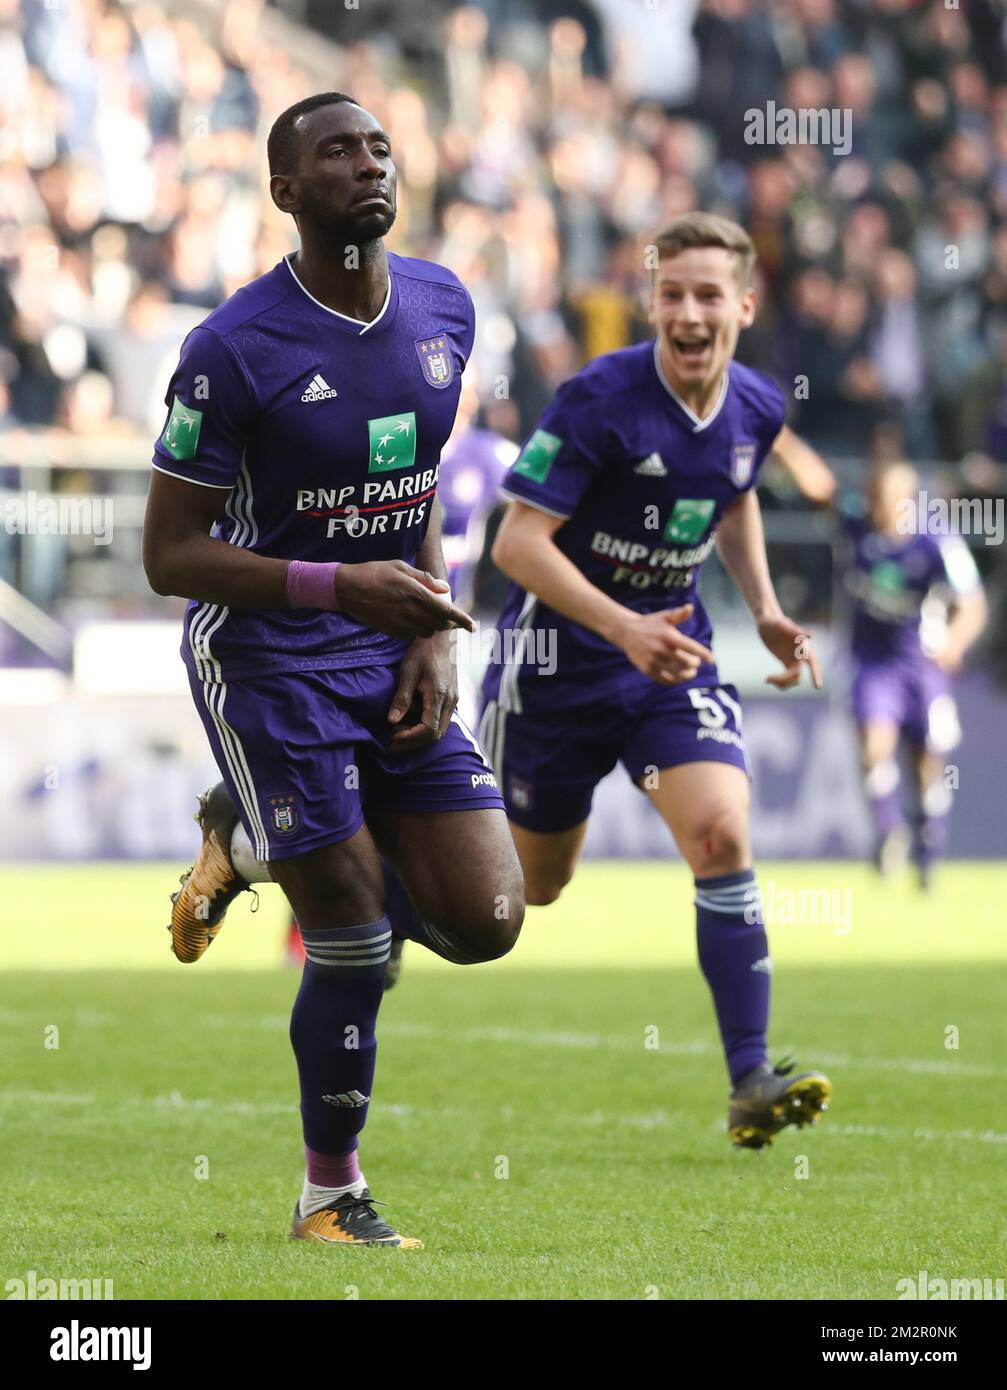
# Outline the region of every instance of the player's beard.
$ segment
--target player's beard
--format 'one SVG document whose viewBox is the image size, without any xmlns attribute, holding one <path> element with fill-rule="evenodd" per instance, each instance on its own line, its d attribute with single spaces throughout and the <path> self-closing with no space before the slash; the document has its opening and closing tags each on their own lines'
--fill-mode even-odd
<svg viewBox="0 0 1007 1390">
<path fill-rule="evenodd" d="M 394 204 L 388 209 L 362 209 L 356 212 L 348 211 L 334 214 L 323 200 L 314 200 L 307 189 L 302 189 L 302 225 L 308 222 L 317 235 L 332 248 L 333 254 L 344 260 L 349 247 L 360 247 L 365 260 L 368 254 L 368 247 L 373 248 L 387 235 L 397 218 Z"/>
</svg>

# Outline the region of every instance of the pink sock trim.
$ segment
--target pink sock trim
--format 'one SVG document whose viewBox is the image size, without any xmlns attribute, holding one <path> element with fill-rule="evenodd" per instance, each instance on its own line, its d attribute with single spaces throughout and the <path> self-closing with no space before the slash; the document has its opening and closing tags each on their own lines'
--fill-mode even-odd
<svg viewBox="0 0 1007 1390">
<path fill-rule="evenodd" d="M 317 563 L 294 560 L 289 563 L 286 578 L 286 595 L 290 609 L 315 608 L 330 612 L 338 611 L 335 592 L 335 575 L 340 562 Z"/>
<path fill-rule="evenodd" d="M 347 1153 L 338 1155 L 319 1153 L 305 1146 L 306 1169 L 308 1181 L 313 1184 L 325 1187 L 347 1187 L 360 1178 L 361 1174 L 358 1157 L 358 1152 L 356 1148 Z"/>
</svg>

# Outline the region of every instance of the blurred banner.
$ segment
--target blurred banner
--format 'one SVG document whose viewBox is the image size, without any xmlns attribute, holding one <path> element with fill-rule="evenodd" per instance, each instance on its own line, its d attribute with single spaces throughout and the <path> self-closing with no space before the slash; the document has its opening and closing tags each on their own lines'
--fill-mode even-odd
<svg viewBox="0 0 1007 1390">
<path fill-rule="evenodd" d="M 6 753 L 0 773 L 3 813 L 0 859 L 7 861 L 100 859 L 177 859 L 184 868 L 193 858 L 199 834 L 192 820 L 196 793 L 219 779 L 188 696 L 134 697 L 70 696 L 46 705 L 9 705 L 4 711 Z M 744 727 L 754 775 L 752 817 L 755 852 L 761 858 L 862 857 L 870 852 L 871 834 L 862 799 L 853 734 L 844 708 L 821 697 L 768 695 L 746 698 Z M 1007 698 L 979 674 L 960 680 L 956 690 L 965 742 L 947 761 L 947 782 L 955 789 L 949 854 L 961 858 L 1002 858 L 1007 845 L 1003 814 L 1007 776 L 1007 747 L 1000 731 L 1007 727 Z M 594 857 L 668 857 L 674 854 L 671 839 L 647 801 L 619 769 L 598 788 L 585 853 Z"/>
</svg>

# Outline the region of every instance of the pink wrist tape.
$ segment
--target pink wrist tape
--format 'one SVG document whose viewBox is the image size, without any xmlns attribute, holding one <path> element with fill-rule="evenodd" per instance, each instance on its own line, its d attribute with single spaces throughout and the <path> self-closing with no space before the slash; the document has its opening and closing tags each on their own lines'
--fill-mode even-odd
<svg viewBox="0 0 1007 1390">
<path fill-rule="evenodd" d="M 290 608 L 316 608 L 331 612 L 337 611 L 335 588 L 335 575 L 340 562 L 319 563 L 294 560 L 289 564 L 286 579 L 286 595 Z"/>
</svg>

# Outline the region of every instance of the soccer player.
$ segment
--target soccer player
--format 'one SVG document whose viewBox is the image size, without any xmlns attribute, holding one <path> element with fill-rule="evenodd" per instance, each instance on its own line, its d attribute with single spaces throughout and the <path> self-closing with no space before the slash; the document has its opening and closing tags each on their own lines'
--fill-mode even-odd
<svg viewBox="0 0 1007 1390">
<path fill-rule="evenodd" d="M 934 864 L 944 846 L 951 793 L 945 782 L 945 758 L 962 737 L 949 679 L 961 669 L 966 652 L 982 632 L 986 619 L 986 602 L 975 562 L 960 536 L 929 533 L 920 512 L 919 479 L 913 467 L 893 460 L 874 467 L 865 501 L 855 497 L 838 508 L 850 549 L 844 583 L 852 605 L 850 644 L 853 666 L 852 703 L 859 738 L 865 790 L 876 829 L 875 863 L 883 874 L 901 865 L 909 845 L 922 888 L 929 887 Z M 903 738 L 910 748 L 918 801 L 911 834 L 903 819 L 898 752 Z"/>
<path fill-rule="evenodd" d="M 584 839 L 594 786 L 620 761 L 659 811 L 695 876 L 699 959 L 713 996 L 732 1087 L 727 1128 L 735 1146 L 761 1148 L 786 1124 L 812 1122 L 827 1103 L 832 1085 L 820 1071 L 793 1076 L 767 1059 L 771 964 L 748 836 L 749 773 L 736 688 L 720 679 L 710 647 L 711 624 L 696 591 L 701 564 L 715 545 L 756 621 L 761 640 L 784 669 L 766 678 L 781 690 L 797 685 L 805 666 L 819 688 L 819 666 L 808 636 L 782 613 L 771 582 L 755 485 L 761 464 L 770 452 L 797 457 L 799 470 L 820 471 L 784 424 L 784 400 L 776 385 L 732 360 L 740 331 L 754 318 L 753 245 L 741 226 L 717 216 L 696 212 L 676 219 L 657 239 L 653 253 L 651 317 L 657 340 L 602 355 L 561 387 L 504 483 L 512 502 L 498 532 L 493 557 L 512 582 L 499 623 L 503 651 L 507 633 L 555 629 L 556 672 L 548 679 L 525 657 L 490 667 L 485 680 L 482 739 L 498 773 L 531 904 L 551 904 L 571 877 Z"/>
<path fill-rule="evenodd" d="M 204 845 L 177 898 L 172 926 L 176 953 L 191 960 L 203 952 L 242 882 L 229 855 L 235 805 L 258 861 L 266 861 L 302 928 L 307 958 L 290 1024 L 299 1075 L 307 1171 L 291 1234 L 310 1241 L 418 1246 L 377 1216 L 356 1155 L 375 1075 L 375 1025 L 392 936 L 379 853 L 394 867 L 416 908 L 408 930 L 429 949 L 459 964 L 496 959 L 514 946 L 524 912 L 521 874 L 492 772 L 474 738 L 456 717 L 449 629 L 473 624 L 448 596 L 435 495 L 440 450 L 452 430 L 461 375 L 473 341 L 472 300 L 452 272 L 438 265 L 388 253 L 382 240 L 395 218 L 396 176 L 389 139 L 372 115 L 342 93 L 325 93 L 300 102 L 279 116 L 268 138 L 271 196 L 297 223 L 301 249 L 226 301 L 186 338 L 166 399 L 170 413 L 156 448 L 144 535 L 144 563 L 155 591 L 189 598 L 182 649 L 195 702 L 227 790 L 201 806 Z"/>
<path fill-rule="evenodd" d="M 474 425 L 479 406 L 473 365 L 469 366 L 463 378 L 454 427 L 442 451 L 438 481 L 438 500 L 441 506 L 442 550 L 448 583 L 455 602 L 468 608 L 473 598 L 475 570 L 482 553 L 487 519 L 499 499 L 499 490 L 504 474 L 517 455 L 517 445 L 497 433 Z M 483 666 L 460 660 L 464 650 L 456 653 L 459 712 L 467 722 L 475 713 Z M 401 910 L 409 917 L 413 911 L 406 895 L 386 865 L 388 898 L 385 906 L 394 930 Z M 239 826 L 234 837 L 239 854 L 245 860 L 250 882 L 269 882 L 268 867 L 254 863 L 251 848 Z M 297 922 L 290 920 L 284 947 L 284 962 L 299 968 L 304 962 L 304 949 Z M 386 965 L 385 989 L 397 984 L 402 968 L 403 937 L 393 935 L 392 952 Z M 217 796 L 227 796 L 223 786 Z"/>
</svg>

